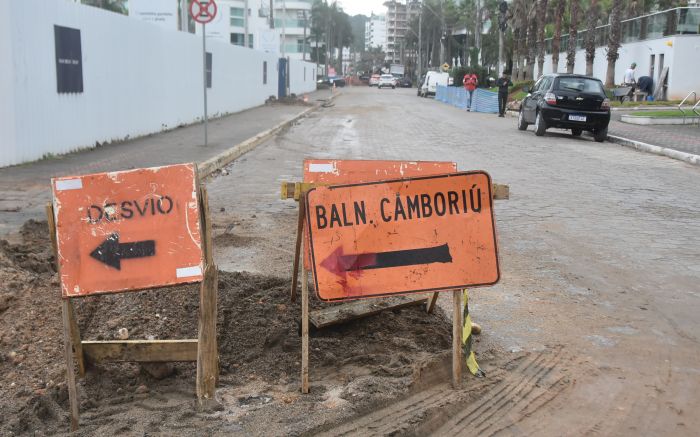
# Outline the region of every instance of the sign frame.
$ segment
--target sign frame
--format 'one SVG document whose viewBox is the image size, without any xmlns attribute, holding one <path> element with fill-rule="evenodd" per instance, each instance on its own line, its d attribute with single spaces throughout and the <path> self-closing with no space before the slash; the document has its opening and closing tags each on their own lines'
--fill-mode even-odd
<svg viewBox="0 0 700 437">
<path fill-rule="evenodd" d="M 198 339 L 152 340 L 82 341 L 73 300 L 88 296 L 93 296 L 97 298 L 106 293 L 98 293 L 94 295 L 69 296 L 62 296 L 61 301 L 64 346 L 63 355 L 66 365 L 66 378 L 69 401 L 71 431 L 76 431 L 79 426 L 79 402 L 75 376 L 77 363 L 77 375 L 84 378 L 86 369 L 86 361 L 103 362 L 117 361 L 148 362 L 196 361 L 196 393 L 199 405 L 214 397 L 216 384 L 219 377 L 217 335 L 216 330 L 218 270 L 213 260 L 213 244 L 207 190 L 202 184 L 196 167 L 193 163 L 195 190 L 198 201 L 202 259 L 202 280 L 188 283 L 195 284 L 200 281 L 198 320 Z M 56 265 L 56 269 L 60 277 L 60 265 L 58 261 L 58 245 L 54 206 L 52 201 L 46 204 L 46 214 Z M 157 288 L 155 286 L 137 290 L 145 291 Z M 172 284 L 167 287 L 185 284 Z"/>
<path fill-rule="evenodd" d="M 495 260 L 496 276 L 494 281 L 453 285 L 438 287 L 425 288 L 395 292 L 380 293 L 363 296 L 357 296 L 329 299 L 323 297 L 319 286 L 317 267 L 313 246 L 313 230 L 310 210 L 310 197 L 317 188 L 311 188 L 304 197 L 306 214 L 306 226 L 308 230 L 310 249 L 312 260 L 312 276 L 317 297 L 324 302 L 337 302 L 360 299 L 388 297 L 395 295 L 404 295 L 416 293 L 433 293 L 465 289 L 467 288 L 489 286 L 496 284 L 500 279 L 501 274 L 499 261 L 498 244 L 494 210 L 493 206 L 492 183 L 490 175 L 484 171 L 468 171 L 439 175 L 433 175 L 369 182 L 338 185 L 327 187 L 329 190 L 364 186 L 425 180 L 475 175 L 484 175 L 487 179 L 487 191 L 488 207 L 491 213 L 490 221 L 493 232 L 493 245 L 495 252 Z"/>
</svg>

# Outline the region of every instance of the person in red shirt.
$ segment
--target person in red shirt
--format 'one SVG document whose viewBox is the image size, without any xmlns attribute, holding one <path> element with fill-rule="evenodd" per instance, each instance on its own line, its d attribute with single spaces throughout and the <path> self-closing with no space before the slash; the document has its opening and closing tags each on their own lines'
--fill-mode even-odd
<svg viewBox="0 0 700 437">
<path fill-rule="evenodd" d="M 469 95 L 469 106 L 466 110 L 470 111 L 472 105 L 472 101 L 473 93 L 476 88 L 478 84 L 478 79 L 477 75 L 472 73 L 473 74 L 468 74 L 464 76 L 463 80 L 464 86 L 467 91 Z"/>
</svg>

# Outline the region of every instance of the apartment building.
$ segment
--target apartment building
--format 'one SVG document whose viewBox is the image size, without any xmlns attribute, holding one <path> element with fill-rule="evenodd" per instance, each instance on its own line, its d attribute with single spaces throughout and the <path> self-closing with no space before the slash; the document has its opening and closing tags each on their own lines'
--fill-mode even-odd
<svg viewBox="0 0 700 437">
<path fill-rule="evenodd" d="M 372 14 L 368 21 L 365 24 L 365 49 L 368 50 L 372 48 L 380 48 L 385 52 L 387 48 L 387 33 L 386 20 L 385 16 Z"/>
<path fill-rule="evenodd" d="M 386 18 L 387 38 L 386 61 L 390 63 L 402 63 L 407 54 L 405 51 L 405 37 L 408 30 L 408 26 L 412 19 L 420 14 L 421 2 L 417 0 L 406 0 L 400 1 L 394 0 L 390 0 L 383 3 L 387 8 Z"/>
</svg>

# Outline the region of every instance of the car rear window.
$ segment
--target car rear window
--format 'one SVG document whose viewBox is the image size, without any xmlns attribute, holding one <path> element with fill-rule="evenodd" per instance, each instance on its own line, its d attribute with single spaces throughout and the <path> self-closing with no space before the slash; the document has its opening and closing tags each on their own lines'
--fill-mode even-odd
<svg viewBox="0 0 700 437">
<path fill-rule="evenodd" d="M 590 93 L 604 94 L 604 90 L 601 82 L 595 79 L 576 77 L 561 77 L 557 79 L 554 88 L 557 90 Z"/>
<path fill-rule="evenodd" d="M 382 75 L 381 78 L 388 79 L 392 79 L 395 77 L 392 75 Z"/>
</svg>

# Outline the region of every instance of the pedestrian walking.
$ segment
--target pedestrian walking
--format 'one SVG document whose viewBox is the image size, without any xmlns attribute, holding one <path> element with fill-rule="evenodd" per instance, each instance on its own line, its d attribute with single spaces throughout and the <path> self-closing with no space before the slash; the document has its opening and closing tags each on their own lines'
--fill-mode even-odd
<svg viewBox="0 0 700 437">
<path fill-rule="evenodd" d="M 496 85 L 498 88 L 499 114 L 499 117 L 504 117 L 508 96 L 509 89 L 513 84 L 509 78 L 508 74 L 504 71 L 501 77 L 496 81 Z"/>
<path fill-rule="evenodd" d="M 466 74 L 463 80 L 465 88 L 469 96 L 469 106 L 466 111 L 471 111 L 473 99 L 473 94 L 475 90 L 478 85 L 478 78 L 476 74 L 472 73 L 473 74 Z"/>
</svg>

